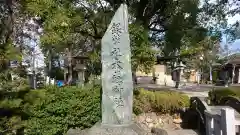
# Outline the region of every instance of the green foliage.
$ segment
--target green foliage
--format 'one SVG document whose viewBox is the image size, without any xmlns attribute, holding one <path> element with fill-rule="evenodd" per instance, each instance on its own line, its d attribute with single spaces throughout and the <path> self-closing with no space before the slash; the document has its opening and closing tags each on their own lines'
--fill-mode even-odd
<svg viewBox="0 0 240 135">
<path fill-rule="evenodd" d="M 216 104 L 216 105 L 220 104 L 221 100 L 226 97 L 232 96 L 238 98 L 240 98 L 240 87 L 231 87 L 227 88 L 221 88 L 213 89 L 213 90 L 209 92 L 209 98 L 212 104 Z"/>
<path fill-rule="evenodd" d="M 218 76 L 218 72 L 217 71 L 213 71 L 212 74 L 212 80 L 215 84 L 217 82 Z"/>
<path fill-rule="evenodd" d="M 137 69 L 141 71 L 149 72 L 151 71 L 154 64 L 155 64 L 156 58 L 156 51 L 153 50 L 151 46 L 151 44 L 148 38 L 148 33 L 142 26 L 135 24 L 131 24 L 129 27 L 130 38 L 131 42 L 131 47 L 132 57 L 131 62 L 132 60 L 132 66 L 135 71 Z"/>
<path fill-rule="evenodd" d="M 70 128 L 74 128 L 78 127 L 82 129 L 91 127 L 95 123 L 100 120 L 101 115 L 100 110 L 100 88 L 96 87 L 82 88 L 82 89 L 75 87 L 67 87 L 61 88 L 50 87 L 40 90 L 34 90 L 30 92 L 25 96 L 24 112 L 28 117 L 25 123 L 25 127 L 26 135 L 33 135 L 37 134 L 42 135 L 58 135 L 66 132 Z"/>
<path fill-rule="evenodd" d="M 18 48 L 16 46 L 17 41 L 15 42 L 14 38 L 16 33 L 14 25 L 17 18 L 15 12 L 18 12 L 18 8 L 12 5 L 17 5 L 17 2 L 9 1 L 5 2 L 0 2 L 0 135 L 12 135 L 18 130 L 22 127 L 21 110 L 21 105 L 23 102 L 23 96 L 29 89 L 25 79 L 21 78 L 22 74 L 18 72 L 14 72 L 14 70 L 10 69 L 9 64 L 11 60 L 16 60 L 20 61 L 22 58 Z M 16 75 L 21 76 L 13 80 L 12 75 Z M 20 37 L 15 37 L 18 38 Z"/>
<path fill-rule="evenodd" d="M 97 75 L 101 75 L 101 70 L 102 72 L 101 65 L 101 53 L 99 49 L 98 51 L 94 51 L 89 55 L 90 61 L 88 65 L 87 66 L 87 72 L 90 74 Z"/>
<path fill-rule="evenodd" d="M 186 58 L 182 59 L 185 61 L 187 68 L 192 69 L 198 69 L 196 70 L 202 69 L 204 73 L 205 72 L 209 74 L 209 68 L 213 66 L 213 64 L 217 62 L 218 56 L 220 49 L 220 45 L 219 43 L 220 39 L 215 37 L 216 36 L 209 36 L 205 38 L 202 41 L 198 42 L 196 47 L 193 46 L 189 48 L 182 48 L 183 51 L 181 52 L 184 54 L 188 54 L 186 53 L 192 54 L 191 57 Z M 201 56 L 204 59 L 200 59 Z"/>
<path fill-rule="evenodd" d="M 154 91 L 156 92 L 149 91 L 142 89 L 140 89 L 139 92 L 135 92 L 134 105 L 134 106 L 133 110 L 135 114 L 138 114 L 146 112 L 151 112 L 170 113 L 175 113 L 175 112 L 180 110 L 185 107 L 189 107 L 189 97 L 180 93 L 176 92 L 168 91 Z"/>
<path fill-rule="evenodd" d="M 12 105 L 12 107 L 18 108 L 18 115 L 14 115 L 11 117 L 1 117 L 1 124 L 6 124 L 0 128 L 2 129 L 6 128 L 5 125 L 11 126 L 11 130 L 20 128 L 24 127 L 24 133 L 27 135 L 33 135 L 37 134 L 42 135 L 59 135 L 63 134 L 67 132 L 69 128 L 75 128 L 77 127 L 81 129 L 88 128 L 92 127 L 95 123 L 99 121 L 101 117 L 100 102 L 100 86 L 88 87 L 79 88 L 75 87 L 62 87 L 64 88 L 49 87 L 42 89 L 36 90 L 32 90 L 22 96 L 23 98 L 17 102 L 16 99 L 17 106 Z M 167 91 L 155 92 L 147 91 L 142 89 L 140 90 L 134 90 L 134 105 L 133 110 L 135 114 L 139 114 L 145 112 L 153 111 L 163 113 L 173 113 L 185 107 L 189 107 L 189 98 L 186 96 L 176 92 Z M 10 106 L 11 104 L 7 105 Z"/>
<path fill-rule="evenodd" d="M 11 71 L 7 70 L 9 71 L 3 72 L 0 75 L 1 80 L 0 87 L 0 134 L 11 134 L 15 131 L 18 130 L 23 127 L 22 114 L 21 106 L 23 103 L 23 98 L 26 93 L 30 90 L 27 84 L 25 79 L 21 78 L 17 78 L 17 79 L 13 81 L 9 79 L 9 72 Z"/>
<path fill-rule="evenodd" d="M 50 44 L 56 48 L 60 48 L 63 49 L 67 44 L 67 42 L 73 42 L 71 41 L 75 33 L 71 34 L 75 25 L 80 25 L 82 22 L 81 12 L 77 12 L 71 5 L 70 1 L 47 0 L 39 0 L 35 1 L 31 0 L 26 0 L 25 5 L 26 11 L 27 11 L 31 14 L 39 16 L 44 21 L 43 23 L 44 33 L 41 38 L 41 41 L 44 46 L 48 48 Z"/>
<path fill-rule="evenodd" d="M 219 9 L 215 9 L 214 5 L 210 4 L 212 13 L 208 13 L 210 9 L 205 9 L 209 3 L 205 2 L 200 7 L 200 0 L 185 0 L 181 1 L 169 0 L 168 2 L 151 0 L 147 1 L 136 1 L 135 0 L 128 3 L 129 9 L 129 17 L 131 22 L 129 30 L 130 34 L 132 55 L 132 66 L 135 71 L 136 69 L 147 72 L 150 72 L 152 67 L 155 63 L 156 59 L 156 53 L 152 48 L 158 45 L 163 51 L 165 55 L 173 55 L 176 50 L 181 50 L 181 54 L 194 54 L 200 51 L 199 43 L 206 37 L 208 32 L 211 31 L 203 22 L 210 22 L 213 15 L 214 17 L 214 22 L 224 20 L 224 16 L 220 17 L 215 16 L 222 16 L 222 12 L 216 12 L 225 8 Z M 79 1 L 71 0 L 72 1 L 64 0 L 22 0 L 23 6 L 29 15 L 41 17 L 39 25 L 41 25 L 44 31 L 41 37 L 41 43 L 43 50 L 49 50 L 50 46 L 54 48 L 57 54 L 64 53 L 66 48 L 77 51 L 81 48 L 84 52 L 86 48 L 91 48 L 87 55 L 91 57 L 91 60 L 88 66 L 92 69 L 87 72 L 95 74 L 100 74 L 101 69 L 100 56 L 100 40 L 104 34 L 111 19 L 116 9 L 122 2 L 119 0 L 98 0 L 100 1 L 90 0 Z M 91 70 L 97 67 L 97 70 Z M 76 5 L 76 1 L 78 6 L 71 6 Z"/>
</svg>

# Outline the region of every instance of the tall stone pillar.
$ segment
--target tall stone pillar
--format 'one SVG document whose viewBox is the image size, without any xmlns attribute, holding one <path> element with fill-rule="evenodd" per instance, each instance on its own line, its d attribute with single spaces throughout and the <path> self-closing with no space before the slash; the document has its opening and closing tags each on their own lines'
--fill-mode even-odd
<svg viewBox="0 0 240 135">
<path fill-rule="evenodd" d="M 80 70 L 79 72 L 78 70 L 78 82 L 79 80 L 78 85 L 79 86 L 83 86 L 85 80 L 84 71 Z"/>
</svg>

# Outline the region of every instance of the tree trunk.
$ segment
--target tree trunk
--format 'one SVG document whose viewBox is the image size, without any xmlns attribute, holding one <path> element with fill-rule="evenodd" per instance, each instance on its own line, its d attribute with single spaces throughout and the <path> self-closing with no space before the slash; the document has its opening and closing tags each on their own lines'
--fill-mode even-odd
<svg viewBox="0 0 240 135">
<path fill-rule="evenodd" d="M 133 67 L 135 68 L 132 68 L 132 73 L 133 85 L 137 85 L 138 81 L 137 83 L 137 78 L 136 74 L 137 68 Z"/>
<path fill-rule="evenodd" d="M 58 62 L 58 66 L 60 69 L 61 65 L 59 57 L 57 61 Z"/>
</svg>

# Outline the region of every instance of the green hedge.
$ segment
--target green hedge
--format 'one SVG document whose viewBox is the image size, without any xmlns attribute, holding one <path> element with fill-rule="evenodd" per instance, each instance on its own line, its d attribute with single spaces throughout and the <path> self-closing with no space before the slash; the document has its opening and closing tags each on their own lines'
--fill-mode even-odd
<svg viewBox="0 0 240 135">
<path fill-rule="evenodd" d="M 190 107 L 189 106 L 190 102 L 189 97 L 178 92 L 168 91 L 158 91 L 152 92 L 154 91 L 149 91 L 142 89 L 138 90 L 135 90 L 134 94 L 135 96 L 134 101 L 134 105 L 133 109 L 134 113 L 138 115 L 139 114 L 145 112 L 150 112 L 169 113 L 174 113 L 184 108 Z"/>
<path fill-rule="evenodd" d="M 100 121 L 101 116 L 100 101 L 100 87 L 98 86 L 93 87 L 89 86 L 81 89 L 74 87 L 66 87 L 62 88 L 50 87 L 43 89 L 37 90 L 33 90 L 26 94 L 23 101 L 22 108 L 24 123 L 24 129 L 25 135 L 61 135 L 67 132 L 69 128 L 75 128 L 77 127 L 81 129 L 92 127 L 96 122 Z M 186 96 L 176 92 L 165 91 L 157 92 L 153 92 L 142 89 L 134 91 L 134 103 L 133 110 L 136 115 L 146 112 L 173 113 L 185 107 L 189 107 L 189 98 Z"/>
<path fill-rule="evenodd" d="M 216 83 L 218 79 L 218 72 L 217 71 L 213 71 L 212 74 L 212 79 L 213 83 Z"/>
<path fill-rule="evenodd" d="M 23 110 L 26 115 L 25 128 L 25 134 L 28 135 L 60 135 L 66 132 L 69 128 L 73 128 L 77 127 L 82 129 L 91 127 L 100 120 L 101 116 L 100 109 L 100 87 L 88 88 L 83 89 L 72 87 L 57 88 L 51 87 L 53 88 L 48 88 L 41 90 L 34 90 L 27 94 L 24 99 L 25 103 L 23 107 Z"/>
<path fill-rule="evenodd" d="M 226 97 L 232 96 L 233 97 L 240 98 L 240 87 L 230 87 L 228 88 L 219 88 L 213 89 L 213 90 L 209 92 L 209 98 L 211 102 L 211 104 L 215 104 L 216 105 L 220 104 L 221 100 Z"/>
</svg>

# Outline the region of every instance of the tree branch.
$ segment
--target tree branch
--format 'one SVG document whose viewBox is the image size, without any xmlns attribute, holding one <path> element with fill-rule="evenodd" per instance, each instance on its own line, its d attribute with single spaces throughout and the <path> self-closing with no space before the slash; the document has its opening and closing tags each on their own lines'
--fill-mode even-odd
<svg viewBox="0 0 240 135">
<path fill-rule="evenodd" d="M 83 31 L 76 29 L 73 31 L 81 34 L 84 36 L 87 36 L 91 37 L 95 39 L 102 39 L 102 36 L 100 35 L 95 35 L 88 33 L 90 32 Z"/>
<path fill-rule="evenodd" d="M 99 2 L 103 11 L 105 12 L 106 10 L 102 4 L 101 0 L 99 0 Z"/>
<path fill-rule="evenodd" d="M 91 25 L 94 31 L 95 36 L 96 35 L 99 35 L 98 32 L 96 24 L 94 23 L 88 19 L 87 20 Z"/>
<path fill-rule="evenodd" d="M 149 28 L 150 31 L 160 32 L 161 33 L 166 31 L 166 29 L 158 29 L 154 27 L 155 28 Z"/>
</svg>

